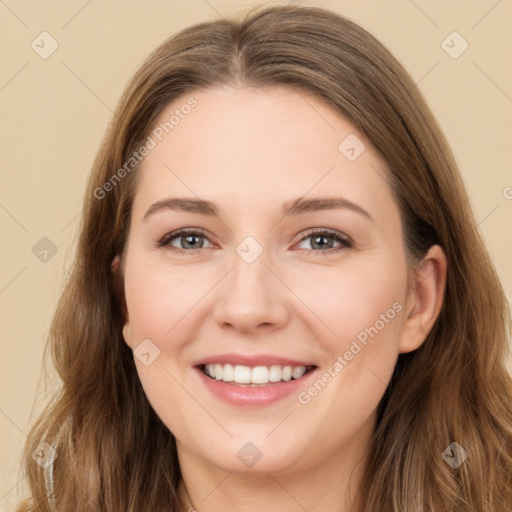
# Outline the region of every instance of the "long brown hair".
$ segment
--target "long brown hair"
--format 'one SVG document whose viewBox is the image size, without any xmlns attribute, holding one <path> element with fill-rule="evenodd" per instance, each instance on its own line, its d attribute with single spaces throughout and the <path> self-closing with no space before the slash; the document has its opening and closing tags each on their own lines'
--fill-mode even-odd
<svg viewBox="0 0 512 512">
<path fill-rule="evenodd" d="M 181 31 L 158 47 L 136 73 L 124 92 L 95 161 L 85 198 L 74 267 L 55 314 L 47 345 L 63 385 L 32 428 L 27 444 L 25 465 L 32 495 L 18 508 L 18 512 L 56 510 L 60 512 L 125 512 L 181 510 L 175 491 L 181 478 L 174 437 L 152 409 L 141 387 L 131 351 L 123 341 L 123 286 L 112 278 L 111 261 L 124 251 L 136 183 L 137 166 L 117 181 L 112 178 L 147 138 L 162 110 L 178 97 L 219 84 L 261 87 L 284 85 L 312 94 L 348 119 L 370 142 L 389 165 L 390 185 L 400 209 L 406 253 L 414 265 L 435 242 L 444 249 L 448 263 L 446 290 L 441 314 L 423 345 L 413 353 L 400 355 L 393 378 L 379 406 L 378 419 L 360 491 L 363 510 L 375 512 L 401 511 L 508 512 L 512 509 L 512 383 L 506 368 L 510 323 L 503 289 L 480 237 L 456 163 L 446 141 L 420 92 L 402 66 L 377 40 L 358 25 L 330 11 L 314 7 L 264 6 L 245 14 L 244 18 L 201 23 Z M 48 473 L 30 455 L 44 441 L 53 446 L 58 455 L 51 467 L 53 479 L 48 486 Z M 467 461 L 453 469 L 441 455 L 455 441 L 469 454 Z"/>
</svg>

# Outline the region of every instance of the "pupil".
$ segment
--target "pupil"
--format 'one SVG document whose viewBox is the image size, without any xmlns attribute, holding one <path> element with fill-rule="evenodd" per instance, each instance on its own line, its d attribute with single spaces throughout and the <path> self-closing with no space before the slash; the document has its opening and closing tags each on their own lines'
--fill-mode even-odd
<svg viewBox="0 0 512 512">
<path fill-rule="evenodd" d="M 313 248 L 315 245 L 321 248 L 325 247 L 331 244 L 327 243 L 329 242 L 323 243 L 318 243 L 319 240 L 324 240 L 324 241 L 328 239 L 328 237 L 322 236 L 316 236 L 318 237 L 314 237 Z"/>
<path fill-rule="evenodd" d="M 194 245 L 193 240 L 196 239 L 196 241 L 199 237 L 196 235 L 188 235 L 184 237 L 183 237 L 186 241 L 184 245 L 185 245 L 186 247 L 189 242 L 193 247 Z"/>
</svg>

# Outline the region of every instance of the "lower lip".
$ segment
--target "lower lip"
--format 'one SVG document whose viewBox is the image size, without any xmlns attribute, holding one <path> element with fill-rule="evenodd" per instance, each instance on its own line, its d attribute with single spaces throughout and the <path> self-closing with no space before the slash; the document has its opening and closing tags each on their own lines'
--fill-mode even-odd
<svg viewBox="0 0 512 512">
<path fill-rule="evenodd" d="M 195 368 L 198 372 L 200 377 L 209 390 L 217 397 L 235 406 L 263 406 L 268 405 L 286 397 L 294 393 L 297 394 L 299 390 L 304 388 L 306 382 L 315 371 L 315 369 L 307 373 L 302 377 L 296 380 L 284 381 L 256 387 L 240 386 L 220 380 L 213 379 L 205 375 L 200 368 Z"/>
</svg>

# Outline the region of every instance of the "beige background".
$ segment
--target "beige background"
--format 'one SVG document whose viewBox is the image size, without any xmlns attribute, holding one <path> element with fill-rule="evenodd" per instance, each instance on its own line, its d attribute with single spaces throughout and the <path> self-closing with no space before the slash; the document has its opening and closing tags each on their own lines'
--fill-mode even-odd
<svg viewBox="0 0 512 512">
<path fill-rule="evenodd" d="M 19 457 L 30 422 L 45 396 L 41 372 L 42 344 L 71 261 L 72 246 L 81 210 L 81 200 L 92 160 L 123 87 L 144 58 L 165 38 L 187 25 L 235 13 L 262 2 L 213 0 L 115 1 L 91 0 L 58 2 L 1 0 L 0 5 L 0 34 L 3 64 L 0 70 L 1 152 L 0 226 L 2 230 L 0 288 L 1 327 L 0 394 L 0 510 L 12 510 L 17 484 L 25 480 L 19 468 Z M 339 12 L 360 23 L 383 42 L 407 68 L 423 92 L 452 145 L 470 195 L 476 218 L 509 296 L 512 291 L 512 238 L 509 231 L 512 214 L 512 115 L 512 79 L 510 53 L 512 46 L 512 0 L 446 1 L 420 0 L 367 1 L 331 0 L 294 3 L 323 6 Z M 469 48 L 455 60 L 441 48 L 442 41 L 455 30 L 469 43 Z M 58 50 L 45 60 L 31 48 L 31 44 L 45 30 L 58 42 Z M 58 252 L 44 264 L 31 250 L 42 237 L 50 238 Z"/>
</svg>

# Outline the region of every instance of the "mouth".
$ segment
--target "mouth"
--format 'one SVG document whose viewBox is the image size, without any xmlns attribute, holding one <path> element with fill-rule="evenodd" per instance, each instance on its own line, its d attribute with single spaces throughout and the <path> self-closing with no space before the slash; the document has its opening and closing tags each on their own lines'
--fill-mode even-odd
<svg viewBox="0 0 512 512">
<path fill-rule="evenodd" d="M 303 388 L 307 387 L 315 377 L 318 367 L 312 361 L 302 360 L 270 354 L 220 354 L 207 356 L 191 364 L 199 377 L 199 384 L 223 402 L 236 407 L 260 407 L 267 406 L 295 395 Z"/>
<path fill-rule="evenodd" d="M 208 378 L 215 381 L 219 381 L 236 386 L 243 387 L 261 387 L 299 380 L 317 368 L 315 365 L 290 365 L 252 366 L 213 363 L 198 365 L 199 370 Z"/>
</svg>

